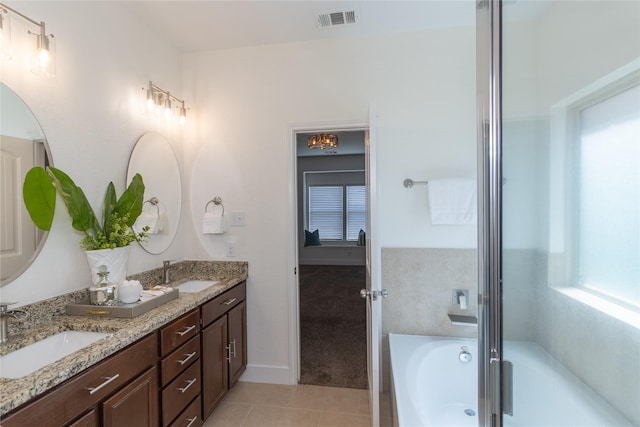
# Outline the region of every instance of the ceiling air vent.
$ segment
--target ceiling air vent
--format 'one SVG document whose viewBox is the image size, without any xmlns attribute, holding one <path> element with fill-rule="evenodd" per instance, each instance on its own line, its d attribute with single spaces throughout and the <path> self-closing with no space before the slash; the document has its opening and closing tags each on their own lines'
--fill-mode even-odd
<svg viewBox="0 0 640 427">
<path fill-rule="evenodd" d="M 325 13 L 316 13 L 316 23 L 319 28 L 327 28 L 349 24 L 356 24 L 357 13 L 353 10 L 348 11 Z"/>
</svg>

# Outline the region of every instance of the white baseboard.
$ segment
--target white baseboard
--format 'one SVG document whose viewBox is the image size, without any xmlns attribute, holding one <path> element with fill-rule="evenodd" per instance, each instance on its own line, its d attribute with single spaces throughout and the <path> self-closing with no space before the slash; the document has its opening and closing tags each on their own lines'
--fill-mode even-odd
<svg viewBox="0 0 640 427">
<path fill-rule="evenodd" d="M 286 366 L 276 366 L 254 365 L 247 365 L 247 368 L 238 381 L 249 382 L 291 385 L 291 381 L 290 368 Z"/>
</svg>

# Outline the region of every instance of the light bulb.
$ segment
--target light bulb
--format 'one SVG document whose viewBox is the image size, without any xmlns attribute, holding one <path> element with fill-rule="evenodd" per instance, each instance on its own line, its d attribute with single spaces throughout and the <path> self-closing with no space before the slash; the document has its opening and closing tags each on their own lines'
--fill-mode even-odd
<svg viewBox="0 0 640 427">
<path fill-rule="evenodd" d="M 155 104 L 153 97 L 153 93 L 149 88 L 147 91 L 147 107 L 149 111 L 153 111 Z"/>
<path fill-rule="evenodd" d="M 179 124 L 182 125 L 186 122 L 186 109 L 184 106 L 184 102 L 182 102 L 182 106 L 179 109 Z"/>
<path fill-rule="evenodd" d="M 172 111 L 171 108 L 171 101 L 169 97 L 169 95 L 167 92 L 167 96 L 165 100 L 164 107 L 165 108 L 164 113 L 166 118 L 170 118 L 171 116 Z"/>
<path fill-rule="evenodd" d="M 38 63 L 41 70 L 46 70 L 50 59 L 50 55 L 48 50 L 41 48 L 38 52 Z"/>
</svg>

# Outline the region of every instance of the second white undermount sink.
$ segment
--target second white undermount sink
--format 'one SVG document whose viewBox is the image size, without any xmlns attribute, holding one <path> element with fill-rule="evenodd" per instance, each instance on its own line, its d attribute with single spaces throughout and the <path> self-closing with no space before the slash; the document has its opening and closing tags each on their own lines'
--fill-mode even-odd
<svg viewBox="0 0 640 427">
<path fill-rule="evenodd" d="M 61 359 L 66 356 L 90 345 L 101 339 L 112 336 L 108 333 L 80 331 L 64 331 L 41 340 L 0 357 L 0 378 L 20 378 Z"/>
<path fill-rule="evenodd" d="M 204 290 L 207 288 L 219 283 L 219 281 L 207 280 L 191 280 L 174 286 L 180 290 L 180 292 L 191 293 L 199 292 Z"/>
</svg>

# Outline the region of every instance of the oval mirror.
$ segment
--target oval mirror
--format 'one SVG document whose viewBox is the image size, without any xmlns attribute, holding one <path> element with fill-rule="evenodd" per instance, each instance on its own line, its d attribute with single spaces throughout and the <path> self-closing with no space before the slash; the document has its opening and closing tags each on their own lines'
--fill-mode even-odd
<svg viewBox="0 0 640 427">
<path fill-rule="evenodd" d="M 25 271 L 36 258 L 44 244 L 48 233 L 37 228 L 30 218 L 23 202 L 22 191 L 24 176 L 31 167 L 52 165 L 50 153 L 43 130 L 31 110 L 19 96 L 4 84 L 0 82 L 0 199 L 2 203 L 0 207 L 0 286 L 9 283 Z"/>
<path fill-rule="evenodd" d="M 149 226 L 149 240 L 140 244 L 146 251 L 152 254 L 159 254 L 165 251 L 170 245 L 175 237 L 180 219 L 182 200 L 181 181 L 179 167 L 174 151 L 166 138 L 157 132 L 147 132 L 137 141 L 133 149 L 129 162 L 127 174 L 127 184 L 137 172 L 142 176 L 145 186 L 145 200 L 142 213 L 132 228 L 138 233 L 144 226 Z"/>
</svg>

